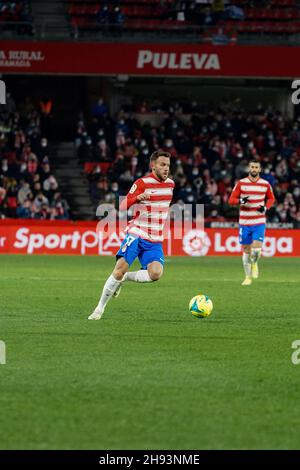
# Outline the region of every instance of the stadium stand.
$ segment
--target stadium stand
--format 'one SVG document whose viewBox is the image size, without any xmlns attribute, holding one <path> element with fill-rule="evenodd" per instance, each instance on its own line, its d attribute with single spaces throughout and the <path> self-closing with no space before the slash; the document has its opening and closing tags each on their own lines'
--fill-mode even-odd
<svg viewBox="0 0 300 470">
<path fill-rule="evenodd" d="M 7 37 L 11 31 L 20 35 L 42 38 L 72 37 L 77 39 L 90 37 L 94 40 L 113 39 L 123 36 L 130 39 L 159 37 L 160 40 L 187 41 L 227 44 L 265 40 L 286 42 L 295 41 L 300 29 L 299 6 L 296 0 L 265 0 L 259 1 L 227 0 L 104 0 L 100 2 L 96 0 L 45 0 L 45 2 L 23 0 L 15 2 L 0 2 L 0 36 Z"/>
<path fill-rule="evenodd" d="M 68 13 L 73 30 L 77 32 L 92 31 L 101 31 L 107 35 L 114 33 L 116 24 L 119 26 L 119 32 L 153 32 L 161 34 L 168 34 L 181 32 L 187 34 L 192 33 L 208 42 L 214 40 L 216 35 L 236 39 L 237 33 L 240 37 L 264 34 L 287 36 L 300 32 L 299 10 L 295 0 L 248 2 L 241 0 L 232 2 L 220 0 L 215 0 L 210 4 L 200 1 L 148 0 L 136 0 L 112 1 L 102 2 L 99 9 L 99 3 L 92 0 L 83 2 L 71 0 L 68 3 Z M 116 8 L 119 12 L 117 20 L 115 13 Z"/>
<path fill-rule="evenodd" d="M 194 204 L 201 203 L 205 204 L 206 216 L 209 221 L 233 220 L 236 216 L 236 209 L 228 205 L 228 198 L 237 179 L 242 178 L 246 173 L 247 163 L 251 157 L 260 160 L 264 169 L 263 175 L 273 186 L 278 204 L 270 211 L 269 218 L 270 222 L 289 222 L 300 228 L 300 118 L 290 121 L 279 112 L 259 106 L 254 113 L 237 107 L 225 107 L 204 112 L 197 102 L 191 104 L 170 103 L 152 106 L 144 103 L 121 110 L 114 119 L 106 112 L 86 122 L 82 117 L 78 123 L 75 145 L 78 159 L 89 181 L 91 201 L 95 209 L 99 203 L 114 203 L 119 195 L 125 195 L 134 180 L 149 170 L 149 157 L 152 151 L 159 148 L 169 151 L 172 156 L 172 176 L 176 182 L 174 202 Z M 162 123 L 158 126 L 151 126 L 148 120 L 143 124 L 137 119 L 141 110 L 159 115 Z"/>
<path fill-rule="evenodd" d="M 30 2 L 31 1 L 23 0 L 21 1 L 4 1 L 0 2 L 0 32 L 4 33 L 10 30 L 19 35 L 19 34 L 32 35 L 33 33 L 33 27 L 32 23 L 33 21 Z"/>
<path fill-rule="evenodd" d="M 69 205 L 60 192 L 58 183 L 54 174 L 53 161 L 54 153 L 47 139 L 42 132 L 44 127 L 42 114 L 30 104 L 28 109 L 21 113 L 12 97 L 8 93 L 6 106 L 1 106 L 0 121 L 0 218 L 17 218 L 62 220 L 69 218 Z"/>
</svg>

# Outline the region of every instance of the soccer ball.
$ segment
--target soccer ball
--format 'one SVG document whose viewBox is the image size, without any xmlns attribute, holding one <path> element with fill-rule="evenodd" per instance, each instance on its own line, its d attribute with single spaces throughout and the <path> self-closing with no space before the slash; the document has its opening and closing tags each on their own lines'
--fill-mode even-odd
<svg viewBox="0 0 300 470">
<path fill-rule="evenodd" d="M 213 309 L 213 304 L 211 300 L 208 296 L 203 294 L 200 294 L 195 296 L 190 300 L 189 305 L 189 309 L 192 314 L 193 315 L 199 318 L 203 318 L 209 316 L 211 313 Z"/>
</svg>

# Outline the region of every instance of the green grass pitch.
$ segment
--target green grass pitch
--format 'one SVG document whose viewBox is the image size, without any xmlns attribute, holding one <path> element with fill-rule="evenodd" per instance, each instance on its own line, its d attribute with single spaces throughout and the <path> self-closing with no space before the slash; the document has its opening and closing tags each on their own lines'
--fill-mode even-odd
<svg viewBox="0 0 300 470">
<path fill-rule="evenodd" d="M 96 257 L 12 256 L 1 255 L 0 260 L 0 339 L 6 342 L 7 364 L 0 366 L 0 449 L 293 449 L 300 448 L 300 411 L 299 400 L 300 366 L 293 365 L 291 343 L 300 337 L 300 308 L 299 303 L 300 259 L 261 259 L 261 277 L 250 287 L 240 286 L 243 275 L 240 257 L 167 258 L 164 275 L 160 282 L 151 284 L 126 283 L 119 298 L 111 300 L 101 322 L 86 321 L 97 301 L 104 282 L 114 266 L 113 258 Z M 195 319 L 188 311 L 189 298 L 201 292 L 209 295 L 214 303 L 214 311 L 208 319 Z"/>
</svg>

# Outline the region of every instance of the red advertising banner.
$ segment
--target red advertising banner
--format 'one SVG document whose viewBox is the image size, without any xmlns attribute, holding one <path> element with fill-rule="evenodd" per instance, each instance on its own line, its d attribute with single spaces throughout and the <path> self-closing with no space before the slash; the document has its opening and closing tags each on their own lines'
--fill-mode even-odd
<svg viewBox="0 0 300 470">
<path fill-rule="evenodd" d="M 252 46 L 248 45 L 220 46 L 200 44 L 179 44 L 117 43 L 100 43 L 45 41 L 8 41 L 1 41 L 0 50 L 0 73 L 15 73 L 80 74 L 114 75 L 119 74 L 154 76 L 200 76 L 297 78 L 300 74 L 299 61 L 300 47 L 280 46 Z"/>
<path fill-rule="evenodd" d="M 0 253 L 39 254 L 101 255 L 111 256 L 116 253 L 124 236 L 124 231 L 119 234 L 115 231 L 110 231 L 107 237 L 96 231 L 97 223 L 91 222 L 46 222 L 22 220 L 2 220 L 0 224 Z M 164 242 L 165 255 L 196 256 L 238 255 L 241 251 L 237 229 L 208 229 L 203 230 L 189 230 L 179 239 L 175 239 L 175 230 L 170 230 Z M 300 230 L 269 229 L 265 240 L 263 250 L 263 256 L 300 256 Z"/>
</svg>

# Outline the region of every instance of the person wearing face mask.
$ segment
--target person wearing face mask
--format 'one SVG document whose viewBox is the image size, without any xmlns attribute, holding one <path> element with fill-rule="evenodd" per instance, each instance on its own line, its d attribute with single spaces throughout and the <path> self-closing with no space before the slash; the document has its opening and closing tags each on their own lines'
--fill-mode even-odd
<svg viewBox="0 0 300 470">
<path fill-rule="evenodd" d="M 245 274 L 245 279 L 242 283 L 243 286 L 251 286 L 253 277 L 255 279 L 259 277 L 258 266 L 258 261 L 261 255 L 262 245 L 265 237 L 266 211 L 273 206 L 275 199 L 271 185 L 265 180 L 260 177 L 261 171 L 261 163 L 255 160 L 251 160 L 249 164 L 249 172 L 247 177 L 239 180 L 233 189 L 229 199 L 229 204 L 234 205 L 240 205 L 239 226 L 239 238 L 240 242 L 243 247 L 243 253 L 242 257 Z"/>
<path fill-rule="evenodd" d="M 38 147 L 37 151 L 37 155 L 39 162 L 41 162 L 45 156 L 49 156 L 51 152 L 49 146 L 48 140 L 46 137 L 42 137 L 40 141 L 40 145 Z"/>
<path fill-rule="evenodd" d="M 23 204 L 26 199 L 28 199 L 31 194 L 31 191 L 30 186 L 28 182 L 24 180 L 21 180 L 21 181 L 17 196 L 18 203 Z"/>
</svg>

